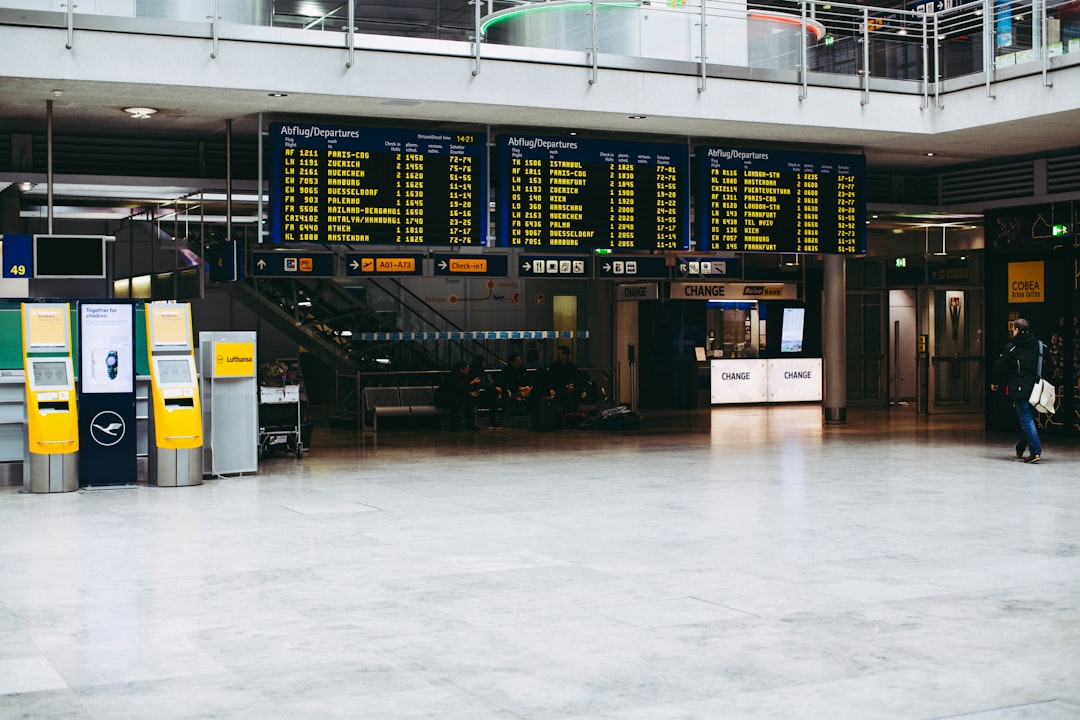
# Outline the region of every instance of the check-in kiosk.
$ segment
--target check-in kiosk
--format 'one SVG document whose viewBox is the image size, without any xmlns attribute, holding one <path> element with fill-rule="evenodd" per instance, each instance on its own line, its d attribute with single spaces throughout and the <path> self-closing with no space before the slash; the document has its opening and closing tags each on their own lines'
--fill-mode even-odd
<svg viewBox="0 0 1080 720">
<path fill-rule="evenodd" d="M 24 460 L 24 490 L 33 493 L 69 492 L 79 488 L 78 463 L 79 431 L 72 357 L 70 310 L 67 303 L 59 304 L 23 304 L 23 356 L 26 387 L 27 435 L 27 454 Z"/>
<path fill-rule="evenodd" d="M 194 359 L 189 304 L 155 302 L 146 305 L 147 337 L 151 383 L 150 424 L 154 447 L 149 449 L 148 468 L 149 483 L 160 486 L 188 486 L 202 484 L 203 435 L 200 399 Z"/>
</svg>

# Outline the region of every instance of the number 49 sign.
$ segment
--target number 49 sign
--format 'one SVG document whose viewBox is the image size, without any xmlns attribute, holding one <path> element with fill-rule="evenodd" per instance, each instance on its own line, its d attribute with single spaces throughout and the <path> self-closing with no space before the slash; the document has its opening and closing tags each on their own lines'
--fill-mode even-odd
<svg viewBox="0 0 1080 720">
<path fill-rule="evenodd" d="M 33 278 L 33 236 L 28 234 L 4 234 L 3 239 L 3 278 Z"/>
</svg>

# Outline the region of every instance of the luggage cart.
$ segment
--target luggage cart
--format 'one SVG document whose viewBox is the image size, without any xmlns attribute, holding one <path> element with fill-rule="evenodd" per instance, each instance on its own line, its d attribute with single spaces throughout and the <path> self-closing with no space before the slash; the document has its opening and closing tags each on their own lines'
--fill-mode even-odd
<svg viewBox="0 0 1080 720">
<path fill-rule="evenodd" d="M 293 454 L 298 458 L 302 458 L 305 448 L 302 435 L 301 400 L 301 389 L 299 383 L 273 386 L 259 385 L 259 457 L 267 457 L 277 450 L 283 450 L 288 454 Z"/>
</svg>

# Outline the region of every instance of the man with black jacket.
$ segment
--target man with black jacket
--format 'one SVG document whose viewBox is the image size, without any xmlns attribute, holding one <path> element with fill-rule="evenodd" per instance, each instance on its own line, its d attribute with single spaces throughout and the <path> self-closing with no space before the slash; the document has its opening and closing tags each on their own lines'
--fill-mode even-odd
<svg viewBox="0 0 1080 720">
<path fill-rule="evenodd" d="M 1035 423 L 1034 410 L 1029 402 L 1029 398 L 1036 381 L 1040 347 L 1040 343 L 1030 331 L 1030 321 L 1025 318 L 1017 318 L 1013 323 L 1013 339 L 1008 343 L 995 363 L 991 376 L 991 390 L 996 391 L 1004 379 L 1006 398 L 1012 401 L 1018 417 L 1020 426 L 1020 437 L 1015 447 L 1016 458 L 1028 463 L 1039 463 L 1041 459 L 1041 444 Z M 1024 459 L 1024 450 L 1030 451 L 1028 457 Z"/>
</svg>

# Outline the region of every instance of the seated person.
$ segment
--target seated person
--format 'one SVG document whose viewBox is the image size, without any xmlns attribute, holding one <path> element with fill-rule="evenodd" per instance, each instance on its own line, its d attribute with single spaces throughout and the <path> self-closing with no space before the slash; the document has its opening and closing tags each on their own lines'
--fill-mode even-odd
<svg viewBox="0 0 1080 720">
<path fill-rule="evenodd" d="M 563 412 L 576 412 L 581 401 L 585 399 L 585 384 L 583 375 L 576 365 L 570 360 L 570 348 L 564 345 L 558 347 L 555 360 L 547 370 L 546 377 L 549 398 L 554 398 L 556 403 Z"/>
<path fill-rule="evenodd" d="M 455 364 L 452 370 L 437 390 L 435 394 L 435 403 L 448 411 L 450 418 L 450 430 L 458 430 L 464 427 L 468 429 L 477 429 L 475 418 L 475 400 L 471 393 L 471 389 L 469 383 L 470 367 L 468 363 L 462 361 Z"/>
<path fill-rule="evenodd" d="M 515 353 L 510 356 L 506 367 L 500 372 L 496 383 L 500 390 L 504 401 L 504 408 L 519 408 L 531 410 L 534 401 L 532 380 L 528 376 L 523 363 L 523 359 L 520 353 Z"/>
<path fill-rule="evenodd" d="M 485 408 L 489 410 L 489 423 L 491 427 L 501 427 L 505 405 L 503 391 L 492 379 L 487 370 L 487 360 L 483 357 L 477 354 L 468 368 L 468 392 L 474 408 Z"/>
</svg>

